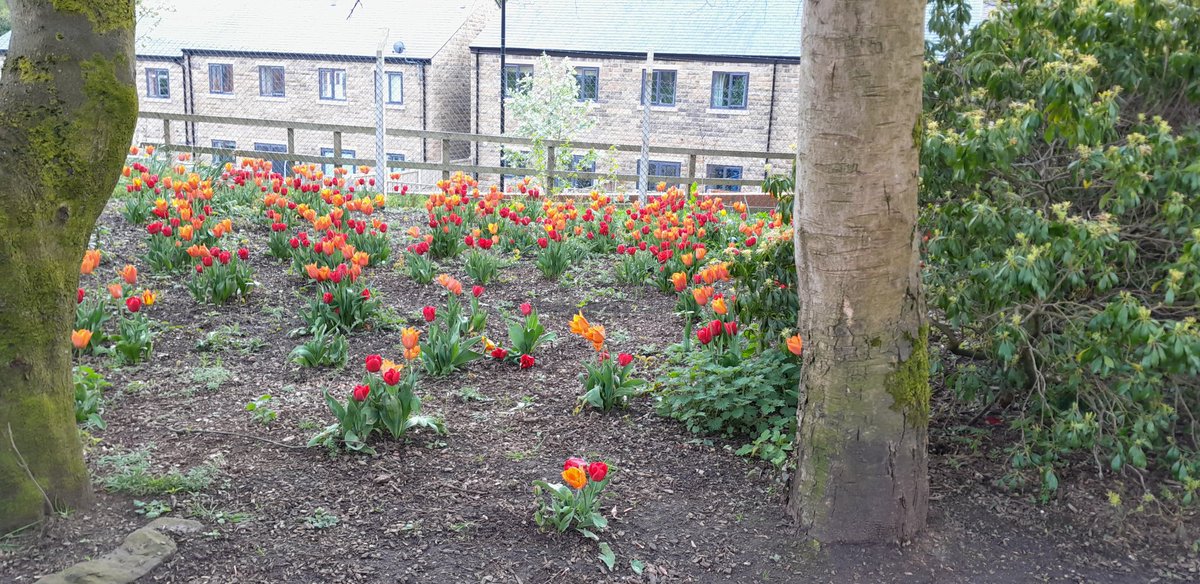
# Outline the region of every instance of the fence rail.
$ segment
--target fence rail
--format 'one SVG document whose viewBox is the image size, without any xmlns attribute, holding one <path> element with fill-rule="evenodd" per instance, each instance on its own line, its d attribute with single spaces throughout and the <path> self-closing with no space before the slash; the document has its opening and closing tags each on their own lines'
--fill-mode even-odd
<svg viewBox="0 0 1200 584">
<path fill-rule="evenodd" d="M 635 174 L 621 174 L 555 169 L 555 149 L 640 152 L 642 147 L 638 144 L 629 144 L 548 140 L 540 141 L 547 151 L 546 169 L 468 164 L 450 159 L 450 141 L 469 142 L 477 148 L 481 144 L 493 144 L 527 146 L 534 145 L 536 141 L 524 137 L 392 128 L 385 128 L 386 135 L 391 136 L 441 140 L 441 162 L 415 161 L 379 161 L 373 159 L 342 156 L 342 136 L 348 134 L 376 134 L 377 127 L 363 126 L 142 111 L 138 115 L 143 118 L 161 120 L 164 139 L 162 143 L 145 142 L 163 149 L 207 154 L 215 156 L 284 159 L 288 165 L 295 162 L 376 167 L 381 162 L 389 169 L 441 171 L 443 179 L 449 178 L 451 172 L 462 172 L 475 175 L 486 174 L 540 176 L 543 185 L 552 185 L 555 179 L 604 179 L 636 182 L 640 177 Z M 230 149 L 171 143 L 171 127 L 173 123 L 193 124 L 205 123 L 286 129 L 288 137 L 287 152 L 275 152 L 241 149 Z M 701 156 L 733 158 L 794 161 L 795 153 L 780 152 L 690 148 L 649 145 L 649 153 L 682 155 L 687 157 L 686 173 L 679 176 L 647 175 L 651 182 L 682 182 L 689 184 L 728 186 L 760 186 L 762 180 L 697 177 L 697 158 Z M 332 156 L 306 155 L 295 152 L 294 135 L 296 130 L 327 132 L 332 134 Z"/>
</svg>

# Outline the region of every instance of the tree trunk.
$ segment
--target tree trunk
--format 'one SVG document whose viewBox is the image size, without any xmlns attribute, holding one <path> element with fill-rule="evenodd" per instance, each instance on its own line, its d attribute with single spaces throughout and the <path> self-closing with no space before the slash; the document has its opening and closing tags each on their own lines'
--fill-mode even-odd
<svg viewBox="0 0 1200 584">
<path fill-rule="evenodd" d="M 806 343 L 800 394 L 797 471 L 792 481 L 788 509 L 807 535 L 826 543 L 906 541 L 923 528 L 927 514 L 928 488 L 926 448 L 929 407 L 928 362 L 918 268 L 917 205 L 918 144 L 914 135 L 921 111 L 924 0 L 805 0 L 800 71 L 800 114 L 794 219 L 800 310 L 798 327 Z"/>
<path fill-rule="evenodd" d="M 134 85 L 134 0 L 9 0 L 13 29 L 0 86 L 0 322 L 0 534 L 36 522 L 52 509 L 80 508 L 91 500 L 92 492 L 75 423 L 69 334 L 73 324 L 80 261 L 97 219 L 115 186 L 137 119 L 137 97 Z"/>
</svg>

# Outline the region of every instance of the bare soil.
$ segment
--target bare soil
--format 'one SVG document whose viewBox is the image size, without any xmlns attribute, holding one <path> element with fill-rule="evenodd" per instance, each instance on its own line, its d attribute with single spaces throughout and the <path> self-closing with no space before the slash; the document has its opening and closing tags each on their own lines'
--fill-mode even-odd
<svg viewBox="0 0 1200 584">
<path fill-rule="evenodd" d="M 282 263 L 267 257 L 263 230 L 247 227 L 237 231 L 248 239 L 259 285 L 248 302 L 219 306 L 197 305 L 177 277 L 160 277 L 150 285 L 163 293 L 150 315 L 159 322 L 153 358 L 139 366 L 115 368 L 107 359 L 87 360 L 111 381 L 104 414 L 108 429 L 91 431 L 86 455 L 93 470 L 102 455 L 151 448 L 156 469 L 189 468 L 218 459 L 222 475 L 205 493 L 139 497 L 97 491 L 97 505 L 50 521 L 26 538 L 7 538 L 0 554 L 0 582 L 25 582 L 109 550 L 148 519 L 135 512 L 134 500 L 161 499 L 178 516 L 197 515 L 211 530 L 183 541 L 178 556 L 152 577 L 161 582 L 1115 582 L 1200 581 L 1200 564 L 1191 546 L 1200 533 L 1194 511 L 1140 500 L 1155 478 L 1098 476 L 1087 460 L 1063 478 L 1059 496 L 1041 504 L 1036 491 L 1016 492 L 996 486 L 1008 469 L 1005 451 L 1015 437 L 953 406 L 939 389 L 931 433 L 932 510 L 926 535 L 906 546 L 816 546 L 799 538 L 782 510 L 787 479 L 769 465 L 735 456 L 732 443 L 690 434 L 681 425 L 656 415 L 650 394 L 611 414 L 576 410 L 581 362 L 592 354 L 587 343 L 566 333 L 568 319 L 579 309 L 608 328 L 611 348 L 649 357 L 649 369 L 681 331 L 669 298 L 647 288 L 618 285 L 605 262 L 585 262 L 557 283 L 545 280 L 526 259 L 508 268 L 483 296 L 493 337 L 505 337 L 499 313 L 531 301 L 560 339 L 537 354 L 537 366 L 526 370 L 488 360 L 472 363 L 464 374 L 420 381 L 425 411 L 443 417 L 450 431 L 446 437 L 418 431 L 407 443 L 378 442 L 378 456 L 332 455 L 322 448 L 301 448 L 317 430 L 334 421 L 320 395 L 325 387 L 342 397 L 359 378 L 365 354 L 399 357 L 399 325 L 420 322 L 420 308 L 438 298 L 436 287 L 419 286 L 388 265 L 368 270 L 369 283 L 393 315 L 384 323 L 353 335 L 347 369 L 301 369 L 286 358 L 298 342 L 287 333 L 303 324 L 298 311 L 310 294 Z M 604 570 L 595 543 L 574 534 L 541 534 L 531 520 L 532 479 L 553 479 L 571 454 L 606 459 L 616 468 L 606 507 L 611 526 L 603 536 L 617 555 L 616 571 Z M 106 274 L 143 254 L 143 232 L 126 224 L 112 206 L 102 219 L 101 246 L 116 258 L 97 271 Z M 244 405 L 262 393 L 271 393 L 279 418 L 266 427 L 254 421 Z M 393 234 L 420 218 L 412 211 L 388 210 Z M 319 507 L 339 520 L 325 529 L 305 525 Z M 234 342 L 211 348 L 202 342 L 215 330 Z M 218 523 L 218 513 L 247 515 L 245 521 Z M 204 385 L 221 369 L 229 376 L 212 390 Z M 647 566 L 640 576 L 629 568 L 635 558 Z M 443 267 L 469 284 L 459 265 Z M 1108 490 L 1122 494 L 1121 506 L 1110 504 Z"/>
</svg>

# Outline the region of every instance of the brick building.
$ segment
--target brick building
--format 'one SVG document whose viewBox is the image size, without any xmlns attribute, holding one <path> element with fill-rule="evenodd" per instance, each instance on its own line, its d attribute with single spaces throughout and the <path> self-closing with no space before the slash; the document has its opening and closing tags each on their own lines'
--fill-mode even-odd
<svg viewBox="0 0 1200 584">
<path fill-rule="evenodd" d="M 376 126 L 375 73 L 377 51 L 382 48 L 385 62 L 382 93 L 386 127 L 395 128 L 467 132 L 469 127 L 468 43 L 475 38 L 496 6 L 494 0 L 397 0 L 357 3 L 352 0 L 210 0 L 174 3 L 138 25 L 136 76 L 141 111 L 355 126 Z M 287 149 L 287 128 L 203 123 L 171 124 L 172 144 L 273 152 Z M 391 160 L 440 161 L 441 141 L 388 136 L 385 151 Z M 296 153 L 310 155 L 333 155 L 333 133 L 297 129 L 292 138 Z M 346 133 L 342 138 L 343 156 L 375 158 L 375 135 Z M 140 118 L 134 142 L 161 142 L 165 136 L 161 120 Z M 469 151 L 465 144 L 452 144 L 452 158 L 466 159 Z M 8 37 L 0 37 L 0 47 L 8 48 Z"/>
<path fill-rule="evenodd" d="M 801 0 L 507 0 L 505 81 L 509 85 L 521 76 L 534 73 L 534 62 L 541 54 L 568 59 L 580 82 L 579 99 L 590 101 L 596 124 L 586 135 L 571 138 L 575 142 L 641 143 L 644 110 L 643 79 L 648 51 L 655 53 L 650 84 L 650 142 L 658 146 L 774 152 L 795 151 L 799 106 L 800 20 L 803 6 Z M 472 44 L 472 129 L 475 133 L 495 134 L 500 132 L 500 19 L 494 16 Z M 765 159 L 698 157 L 695 172 L 700 178 L 757 179 L 764 175 Z M 650 175 L 686 176 L 688 162 L 685 155 L 651 154 Z M 477 164 L 496 165 L 502 157 L 498 146 L 484 144 L 473 154 Z M 640 168 L 637 153 L 621 153 L 614 158 L 620 174 L 637 174 Z M 969 0 L 973 25 L 983 19 L 992 2 Z M 517 131 L 510 111 L 506 111 L 505 132 Z M 612 165 L 611 158 L 601 153 L 602 164 Z"/>
</svg>

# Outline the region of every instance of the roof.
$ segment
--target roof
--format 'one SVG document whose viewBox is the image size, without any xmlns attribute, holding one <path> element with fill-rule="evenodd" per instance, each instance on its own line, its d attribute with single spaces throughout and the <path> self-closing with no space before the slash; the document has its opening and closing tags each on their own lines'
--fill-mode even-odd
<svg viewBox="0 0 1200 584">
<path fill-rule="evenodd" d="M 492 4 L 493 0 L 326 0 L 206 0 L 202 2 L 157 0 L 157 9 L 139 21 L 135 53 L 140 57 L 180 58 L 184 51 L 314 55 L 373 58 L 382 42 L 386 56 L 423 60 L 431 60 L 462 26 L 476 7 L 484 3 Z M 393 47 L 397 41 L 405 43 L 403 55 L 394 54 Z M 9 33 L 0 37 L 0 50 L 7 51 Z"/>
<path fill-rule="evenodd" d="M 585 55 L 592 52 L 600 56 L 622 54 L 644 56 L 649 50 L 664 56 L 789 60 L 798 60 L 800 56 L 800 23 L 803 6 L 801 0 L 508 0 L 506 20 L 506 50 L 558 52 Z M 492 17 L 471 45 L 473 50 L 499 50 L 500 17 Z M 972 27 L 986 16 L 985 0 L 967 0 L 972 9 Z"/>
</svg>

